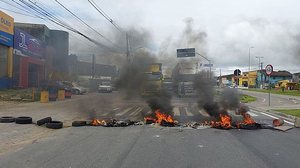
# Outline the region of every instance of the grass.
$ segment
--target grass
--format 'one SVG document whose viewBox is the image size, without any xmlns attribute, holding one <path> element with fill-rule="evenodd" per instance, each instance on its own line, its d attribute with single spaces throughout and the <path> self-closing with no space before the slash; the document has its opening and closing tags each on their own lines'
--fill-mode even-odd
<svg viewBox="0 0 300 168">
<path fill-rule="evenodd" d="M 274 94 L 287 95 L 296 96 L 300 96 L 300 91 L 298 90 L 285 90 L 283 93 L 281 89 L 271 89 L 271 93 Z M 268 93 L 269 93 L 269 90 L 265 89 L 256 89 L 250 88 L 252 89 L 246 89 L 246 90 L 259 92 Z"/>
<path fill-rule="evenodd" d="M 256 98 L 248 95 L 242 94 L 240 97 L 240 101 L 243 103 L 247 103 L 256 101 Z"/>
<path fill-rule="evenodd" d="M 276 111 L 290 115 L 298 117 L 300 117 L 300 109 L 278 109 L 274 110 Z"/>
<path fill-rule="evenodd" d="M 9 89 L 5 90 L 0 90 L 0 100 L 3 100 L 8 101 L 12 99 L 10 98 L 19 98 L 20 100 L 27 99 L 32 99 L 32 89 Z M 39 100 L 39 94 L 40 94 L 38 90 L 36 90 L 35 95 L 35 101 Z"/>
</svg>

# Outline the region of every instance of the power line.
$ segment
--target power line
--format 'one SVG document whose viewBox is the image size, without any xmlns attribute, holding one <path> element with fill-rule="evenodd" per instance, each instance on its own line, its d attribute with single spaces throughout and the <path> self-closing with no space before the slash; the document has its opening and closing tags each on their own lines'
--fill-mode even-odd
<svg viewBox="0 0 300 168">
<path fill-rule="evenodd" d="M 114 43 L 103 35 L 88 24 L 84 21 L 71 11 L 65 6 L 57 0 L 53 0 L 56 2 L 62 7 L 70 13 L 80 21 L 95 32 L 103 38 L 112 44 L 115 45 Z"/>
<path fill-rule="evenodd" d="M 60 26 L 69 30 L 82 36 L 93 43 L 106 49 L 111 50 L 110 48 L 90 38 L 79 31 L 73 28 L 60 20 L 53 16 L 45 10 L 40 7 L 38 8 L 22 0 L 18 0 L 23 3 L 26 7 L 25 7 L 21 4 L 17 3 L 21 6 L 26 9 L 27 6 L 29 8 L 29 12 L 31 10 L 46 18 L 52 22 Z"/>
<path fill-rule="evenodd" d="M 30 15 L 23 13 L 15 11 L 8 9 L 0 7 L 0 9 L 4 10 L 18 14 L 30 17 L 37 18 L 41 18 L 33 15 Z"/>
<path fill-rule="evenodd" d="M 88 1 L 101 15 L 112 24 L 115 28 L 121 32 L 122 32 L 121 28 L 113 21 L 114 20 L 110 18 L 93 0 L 88 0 Z"/>
</svg>

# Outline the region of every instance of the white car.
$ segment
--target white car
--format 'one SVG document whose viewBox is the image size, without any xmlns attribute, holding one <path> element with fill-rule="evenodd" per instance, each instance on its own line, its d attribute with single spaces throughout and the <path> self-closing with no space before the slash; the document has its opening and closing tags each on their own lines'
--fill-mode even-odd
<svg viewBox="0 0 300 168">
<path fill-rule="evenodd" d="M 112 92 L 113 89 L 111 83 L 109 82 L 101 82 L 98 87 L 98 91 L 99 93 L 103 92 L 108 93 Z"/>
<path fill-rule="evenodd" d="M 77 95 L 82 94 L 88 93 L 87 92 L 87 88 L 85 88 L 81 86 L 74 82 L 63 81 L 62 83 L 65 85 L 66 85 L 71 88 L 72 93 Z"/>
</svg>

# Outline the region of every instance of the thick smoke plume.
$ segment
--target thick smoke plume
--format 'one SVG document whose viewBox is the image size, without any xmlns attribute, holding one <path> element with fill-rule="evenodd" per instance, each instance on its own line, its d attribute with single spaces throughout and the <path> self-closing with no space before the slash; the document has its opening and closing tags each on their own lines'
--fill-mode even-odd
<svg viewBox="0 0 300 168">
<path fill-rule="evenodd" d="M 168 114 L 172 116 L 173 115 L 172 110 L 173 108 L 171 104 L 171 95 L 164 91 L 161 91 L 163 92 L 156 96 L 154 96 L 152 97 L 147 99 L 147 102 L 149 106 L 153 112 L 159 109 L 162 112 Z"/>
<path fill-rule="evenodd" d="M 116 84 L 116 86 L 120 89 L 125 92 L 127 98 L 139 97 L 141 89 L 143 82 L 146 78 L 145 74 L 144 73 L 146 65 L 147 67 L 150 63 L 154 63 L 156 62 L 155 57 L 151 56 L 151 54 L 147 52 L 143 51 L 139 51 L 134 57 L 131 62 L 129 62 L 121 68 L 121 72 L 120 77 Z"/>
</svg>

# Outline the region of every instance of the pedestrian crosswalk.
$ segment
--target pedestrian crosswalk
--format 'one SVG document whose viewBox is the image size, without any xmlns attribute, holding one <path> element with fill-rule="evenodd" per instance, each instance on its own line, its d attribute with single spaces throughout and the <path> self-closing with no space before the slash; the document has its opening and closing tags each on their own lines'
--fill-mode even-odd
<svg viewBox="0 0 300 168">
<path fill-rule="evenodd" d="M 143 106 L 133 105 L 132 106 L 118 107 L 113 108 L 111 111 L 100 114 L 101 117 L 109 117 L 107 116 L 113 117 L 111 116 L 118 117 L 122 117 L 120 118 L 129 117 L 139 117 L 146 116 L 152 113 L 151 109 L 147 106 Z M 175 117 L 173 118 L 180 117 L 188 117 L 201 116 L 208 117 L 208 115 L 207 113 L 196 108 L 194 108 L 187 106 L 175 106 L 174 108 L 173 106 L 172 115 Z"/>
</svg>

